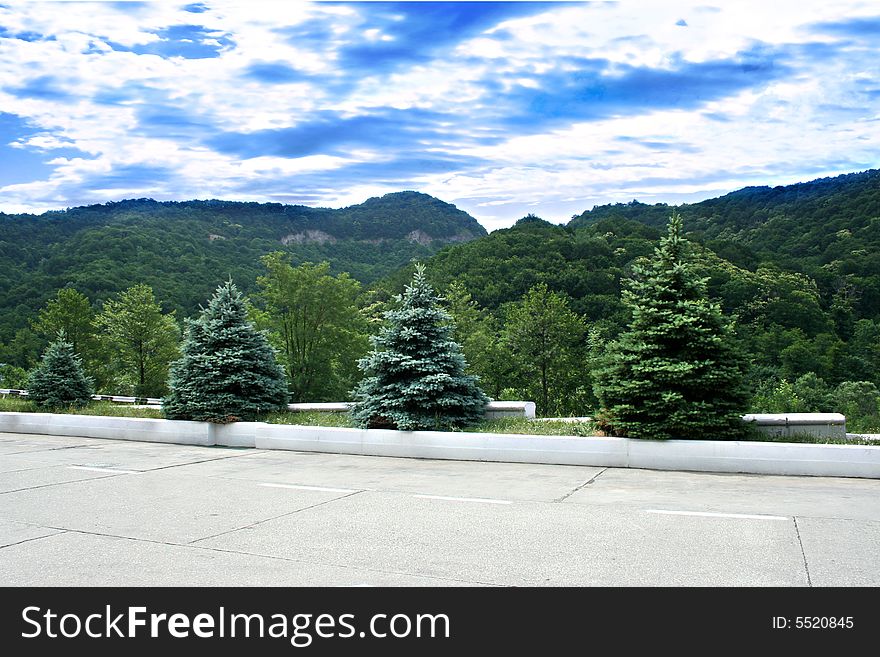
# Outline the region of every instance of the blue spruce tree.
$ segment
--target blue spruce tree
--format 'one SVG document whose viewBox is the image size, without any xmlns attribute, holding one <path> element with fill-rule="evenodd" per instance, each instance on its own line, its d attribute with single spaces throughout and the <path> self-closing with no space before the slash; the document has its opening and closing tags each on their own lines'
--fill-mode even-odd
<svg viewBox="0 0 880 657">
<path fill-rule="evenodd" d="M 459 346 L 451 337 L 452 329 L 450 316 L 438 306 L 439 300 L 426 280 L 424 266 L 418 265 L 412 282 L 399 299 L 400 309 L 385 313 L 387 324 L 379 336 L 373 338 L 373 351 L 358 363 L 366 375 L 354 393 L 356 401 L 351 414 L 356 425 L 367 428 L 394 428 L 402 430 L 438 430 L 463 427 L 475 423 L 483 417 L 485 405 L 489 400 L 478 386 L 476 377 L 465 374 L 466 363 Z"/>
<path fill-rule="evenodd" d="M 197 320 L 188 320 L 182 350 L 183 356 L 170 367 L 169 393 L 163 400 L 163 410 L 167 418 L 207 421 L 221 423 L 240 420 L 249 421 L 256 420 L 271 411 L 284 409 L 287 402 L 287 389 L 283 369 L 276 361 L 274 352 L 267 339 L 248 322 L 245 304 L 235 285 L 230 281 L 219 287 Z"/>
<path fill-rule="evenodd" d="M 28 399 L 40 407 L 51 410 L 67 407 L 81 407 L 87 405 L 93 393 L 93 382 L 84 372 L 81 360 L 74 352 L 73 347 L 66 339 L 64 332 L 60 331 L 57 339 L 48 346 L 39 364 L 30 374 L 27 383 Z"/>
</svg>

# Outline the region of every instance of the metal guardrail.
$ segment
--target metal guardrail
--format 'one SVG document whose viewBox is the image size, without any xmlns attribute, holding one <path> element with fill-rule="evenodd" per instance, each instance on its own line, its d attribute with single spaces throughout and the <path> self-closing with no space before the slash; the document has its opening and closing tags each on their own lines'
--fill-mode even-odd
<svg viewBox="0 0 880 657">
<path fill-rule="evenodd" d="M 515 401 L 493 401 L 486 405 L 486 417 L 499 417 L 516 416 L 534 418 L 535 414 L 535 406 L 533 402 Z M 297 403 L 288 405 L 288 410 L 295 412 L 348 412 L 351 402 L 335 402 L 333 403 Z M 116 403 L 126 403 L 152 406 L 161 404 L 161 399 L 155 398 L 113 395 L 93 395 L 92 399 L 96 401 L 108 401 Z M 28 397 L 28 390 L 10 389 L 0 389 L 0 396 L 9 396 Z"/>
<path fill-rule="evenodd" d="M 148 405 L 161 405 L 161 399 L 155 398 L 115 395 L 92 395 L 92 399 L 96 401 L 109 401 L 117 403 L 145 404 Z M 28 391 L 16 389 L 0 389 L 0 395 L 5 396 L 9 396 L 28 397 Z"/>
<path fill-rule="evenodd" d="M 485 414 L 487 418 L 492 419 L 504 417 L 523 417 L 534 420 L 535 415 L 535 402 L 523 401 L 490 401 L 485 408 Z M 344 413 L 349 411 L 352 406 L 352 402 L 326 402 L 322 403 L 295 403 L 286 405 L 290 412 L 313 412 Z"/>
</svg>

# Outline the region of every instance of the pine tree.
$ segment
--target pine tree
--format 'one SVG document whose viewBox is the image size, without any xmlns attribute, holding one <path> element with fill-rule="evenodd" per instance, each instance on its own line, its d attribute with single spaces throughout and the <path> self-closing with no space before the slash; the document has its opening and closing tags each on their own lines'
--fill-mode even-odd
<svg viewBox="0 0 880 657">
<path fill-rule="evenodd" d="M 451 317 L 438 306 L 440 300 L 426 280 L 424 266 L 418 265 L 412 282 L 398 299 L 401 304 L 399 309 L 385 313 L 387 325 L 378 336 L 373 338 L 373 351 L 358 363 L 366 375 L 354 393 L 356 402 L 351 416 L 359 426 L 370 428 L 396 428 L 402 430 L 437 430 L 462 427 L 477 422 L 483 417 L 485 405 L 489 400 L 478 386 L 476 377 L 465 374 L 466 363 L 458 344 L 452 340 Z"/>
<path fill-rule="evenodd" d="M 698 277 L 690 244 L 682 235 L 682 222 L 678 213 L 672 213 L 666 237 L 662 239 L 651 262 L 634 266 L 634 275 L 623 295 L 623 301 L 633 314 L 629 327 L 599 360 L 593 387 L 601 405 L 600 424 L 612 434 L 637 438 L 734 439 L 742 436 L 744 425 L 740 417 L 747 409 L 749 396 L 744 377 L 746 362 L 736 345 L 731 322 L 724 318 L 719 305 L 708 300 L 706 279 Z"/>
<path fill-rule="evenodd" d="M 283 409 L 288 399 L 284 374 L 266 337 L 248 322 L 244 300 L 232 281 L 218 287 L 208 305 L 196 320 L 188 320 L 181 358 L 171 365 L 169 383 L 170 392 L 163 400 L 163 409 L 168 419 L 187 419 L 222 423 L 239 420 L 255 420 L 270 411 Z"/>
<path fill-rule="evenodd" d="M 57 339 L 48 346 L 40 363 L 31 373 L 27 382 L 28 398 L 39 406 L 48 409 L 55 409 L 73 406 L 80 407 L 85 406 L 91 399 L 93 392 L 93 385 L 91 379 L 85 375 L 81 360 L 75 353 L 71 344 L 66 339 L 64 332 L 60 331 Z"/>
</svg>

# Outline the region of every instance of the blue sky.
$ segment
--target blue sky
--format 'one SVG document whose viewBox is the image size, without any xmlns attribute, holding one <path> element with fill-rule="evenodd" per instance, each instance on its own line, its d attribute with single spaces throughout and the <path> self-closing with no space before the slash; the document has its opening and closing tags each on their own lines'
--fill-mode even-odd
<svg viewBox="0 0 880 657">
<path fill-rule="evenodd" d="M 219 198 L 342 207 L 388 192 L 411 189 L 430 193 L 471 213 L 490 230 L 508 225 L 529 212 L 557 222 L 596 204 L 632 200 L 677 202 L 703 199 L 754 184 L 784 184 L 880 166 L 880 7 L 875 1 L 675 2 L 210 2 L 6 2 L 0 5 L 0 212 L 35 212 L 133 197 L 164 199 Z"/>
</svg>

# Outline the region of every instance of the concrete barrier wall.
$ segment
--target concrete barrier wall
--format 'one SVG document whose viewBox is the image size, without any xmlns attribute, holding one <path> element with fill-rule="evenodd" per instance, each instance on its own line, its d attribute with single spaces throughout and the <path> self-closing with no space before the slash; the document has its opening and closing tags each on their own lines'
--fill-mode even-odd
<svg viewBox="0 0 880 657">
<path fill-rule="evenodd" d="M 212 440 L 211 445 L 231 447 L 245 447 L 254 448 L 256 445 L 256 436 L 259 427 L 268 426 L 263 423 L 257 422 L 234 422 L 236 423 L 224 424 L 200 423 L 208 425 L 209 440 Z"/>
<path fill-rule="evenodd" d="M 0 428 L 2 432 L 84 437 L 209 446 L 215 444 L 211 433 L 211 425 L 203 422 L 180 421 L 148 418 L 132 418 L 80 415 L 40 413 L 21 413 L 1 412 L 0 417 Z"/>
<path fill-rule="evenodd" d="M 745 421 L 754 423 L 758 429 L 769 435 L 787 437 L 799 435 L 805 435 L 846 439 L 846 423 L 844 415 L 837 413 L 783 413 L 781 414 L 749 414 L 742 416 Z"/>
<path fill-rule="evenodd" d="M 665 442 L 629 440 L 628 467 L 651 469 L 788 475 L 833 476 L 880 478 L 880 446 L 834 445 L 771 442 L 674 440 Z"/>
<path fill-rule="evenodd" d="M 534 419 L 536 415 L 536 406 L 534 402 L 526 401 L 493 401 L 486 404 L 484 415 L 485 419 L 495 419 L 507 417 L 524 417 L 530 419 Z"/>
<path fill-rule="evenodd" d="M 612 437 L 537 436 L 488 433 L 373 430 L 241 422 L 227 425 L 171 420 L 32 413 L 0 412 L 0 432 L 74 436 L 196 445 L 220 446 L 414 458 L 534 463 L 716 472 L 880 478 L 880 446 L 799 444 L 795 443 L 729 441 L 645 441 Z"/>
<path fill-rule="evenodd" d="M 627 438 L 607 438 L 557 437 L 461 432 L 370 430 L 329 427 L 313 427 L 289 425 L 263 425 L 257 431 L 256 448 L 413 458 L 585 465 L 625 467 Z"/>
</svg>

